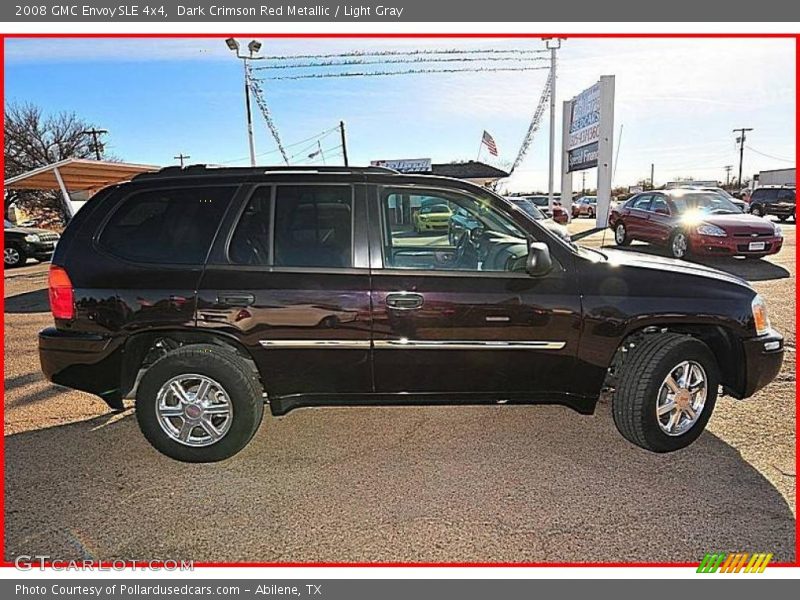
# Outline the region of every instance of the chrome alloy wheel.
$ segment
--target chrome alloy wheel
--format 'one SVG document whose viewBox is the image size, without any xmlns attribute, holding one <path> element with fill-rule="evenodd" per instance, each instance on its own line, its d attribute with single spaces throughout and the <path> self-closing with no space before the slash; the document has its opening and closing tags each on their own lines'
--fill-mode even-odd
<svg viewBox="0 0 800 600">
<path fill-rule="evenodd" d="M 10 247 L 6 247 L 4 250 L 4 264 L 12 266 L 16 265 L 22 260 L 19 252 L 16 248 Z"/>
<path fill-rule="evenodd" d="M 233 405 L 227 393 L 219 383 L 205 376 L 196 374 L 182 374 L 167 381 L 159 390 L 156 400 L 156 413 L 158 422 L 164 432 L 172 439 L 181 444 L 192 447 L 202 447 L 209 446 L 221 440 L 229 430 L 233 419 Z"/>
<path fill-rule="evenodd" d="M 626 236 L 626 232 L 625 227 L 623 223 L 619 223 L 615 229 L 615 240 L 618 245 L 624 243 Z"/>
<path fill-rule="evenodd" d="M 683 233 L 677 233 L 672 240 L 672 253 L 675 258 L 683 258 L 686 254 L 688 243 L 686 235 Z"/>
<path fill-rule="evenodd" d="M 656 406 L 656 415 L 661 430 L 669 436 L 679 436 L 690 430 L 698 420 L 703 410 L 708 394 L 706 373 L 702 365 L 694 361 L 683 361 L 673 368 L 663 382 L 659 390 Z"/>
</svg>

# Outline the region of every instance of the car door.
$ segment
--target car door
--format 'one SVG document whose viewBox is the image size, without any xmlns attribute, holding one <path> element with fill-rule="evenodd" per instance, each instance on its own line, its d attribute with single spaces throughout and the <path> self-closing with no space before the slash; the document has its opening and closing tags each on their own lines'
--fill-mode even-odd
<svg viewBox="0 0 800 600">
<path fill-rule="evenodd" d="M 675 226 L 675 220 L 666 197 L 662 194 L 653 194 L 649 208 L 649 218 L 647 226 L 647 234 L 649 241 L 659 244 L 664 244 L 668 241 Z"/>
<path fill-rule="evenodd" d="M 516 222 L 484 196 L 446 189 L 423 189 L 394 185 L 373 188 L 370 194 L 370 256 L 372 272 L 373 359 L 375 392 L 392 394 L 407 393 L 454 394 L 465 399 L 474 394 L 501 393 L 536 395 L 554 391 L 563 392 L 570 389 L 580 326 L 580 302 L 569 250 L 545 234 L 539 234 L 552 248 L 555 268 L 545 277 L 533 278 L 523 271 L 527 247 L 521 227 L 539 228 L 521 214 Z M 413 233 L 407 224 L 397 220 L 392 208 L 405 196 L 415 197 L 438 197 L 437 202 L 450 205 L 455 216 L 467 212 L 470 219 L 483 225 L 470 228 L 454 242 L 436 232 Z"/>
<path fill-rule="evenodd" d="M 239 340 L 254 358 L 270 395 L 362 393 L 371 391 L 369 274 L 366 244 L 366 222 L 363 185 L 355 185 L 345 179 L 324 182 L 278 183 L 254 187 L 222 231 L 231 232 L 218 238 L 203 275 L 198 294 L 197 327 Z"/>
<path fill-rule="evenodd" d="M 641 240 L 647 241 L 649 237 L 648 229 L 649 225 L 649 209 L 652 197 L 652 194 L 643 194 L 636 197 L 630 204 L 628 215 L 624 220 L 625 226 L 629 237 Z"/>
</svg>

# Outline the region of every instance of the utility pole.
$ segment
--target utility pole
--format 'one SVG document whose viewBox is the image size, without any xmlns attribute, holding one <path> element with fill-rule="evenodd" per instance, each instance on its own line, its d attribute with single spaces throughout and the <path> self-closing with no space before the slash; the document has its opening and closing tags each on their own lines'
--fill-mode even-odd
<svg viewBox="0 0 800 600">
<path fill-rule="evenodd" d="M 654 163 L 651 163 L 651 169 L 650 186 L 650 190 L 655 189 L 654 186 Z"/>
<path fill-rule="evenodd" d="M 743 153 L 745 140 L 746 140 L 746 132 L 752 131 L 754 128 L 738 128 L 733 130 L 734 133 L 738 132 L 740 136 L 736 139 L 740 146 L 739 151 L 739 159 L 738 182 L 737 184 L 740 189 L 742 185 Z"/>
<path fill-rule="evenodd" d="M 582 170 L 582 195 L 586 195 L 586 186 L 585 182 L 586 180 L 586 170 Z"/>
<path fill-rule="evenodd" d="M 99 136 L 104 135 L 108 133 L 108 131 L 104 129 L 97 129 L 93 127 L 92 129 L 80 132 L 83 134 L 91 136 L 93 141 L 89 147 L 94 150 L 96 156 L 96 160 L 100 161 L 103 146 L 99 139 Z"/>
<path fill-rule="evenodd" d="M 726 172 L 726 186 L 730 186 L 730 176 L 733 166 L 731 165 L 727 165 L 723 167 Z"/>
<path fill-rule="evenodd" d="M 180 153 L 179 155 L 173 157 L 174 159 L 179 160 L 180 164 L 180 166 L 182 169 L 185 165 L 184 161 L 187 159 L 191 158 L 191 156 Z"/>
<path fill-rule="evenodd" d="M 555 115 L 556 93 L 556 54 L 561 45 L 562 38 L 543 38 L 546 44 L 546 48 L 550 50 L 550 124 L 549 150 L 549 169 L 548 192 L 548 204 L 551 211 L 554 204 L 554 174 L 555 152 Z"/>
<path fill-rule="evenodd" d="M 340 126 L 341 141 L 343 157 L 344 162 L 344 166 L 349 166 L 349 162 L 348 158 L 347 149 L 345 126 L 344 121 L 340 121 L 339 128 Z"/>
</svg>

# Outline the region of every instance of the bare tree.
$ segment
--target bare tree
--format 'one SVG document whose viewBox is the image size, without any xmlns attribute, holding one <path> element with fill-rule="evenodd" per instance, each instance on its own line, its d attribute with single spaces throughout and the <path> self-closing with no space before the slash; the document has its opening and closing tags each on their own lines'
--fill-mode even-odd
<svg viewBox="0 0 800 600">
<path fill-rule="evenodd" d="M 40 107 L 30 103 L 9 103 L 4 108 L 4 179 L 68 158 L 86 158 L 94 156 L 91 139 L 83 133 L 93 125 L 72 112 L 61 112 L 46 116 Z M 52 192 L 15 190 L 7 191 L 4 205 L 6 210 L 11 203 L 15 203 L 24 210 L 35 214 L 46 224 L 54 224 L 64 220 L 63 207 Z"/>
</svg>

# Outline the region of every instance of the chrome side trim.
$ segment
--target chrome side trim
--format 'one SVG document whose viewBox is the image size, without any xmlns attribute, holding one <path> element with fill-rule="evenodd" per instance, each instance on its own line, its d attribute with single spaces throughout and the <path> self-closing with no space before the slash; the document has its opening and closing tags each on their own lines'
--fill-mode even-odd
<svg viewBox="0 0 800 600">
<path fill-rule="evenodd" d="M 399 349 L 475 350 L 562 350 L 567 344 L 563 341 L 421 341 L 402 338 L 394 340 L 379 340 L 372 342 L 365 340 L 260 340 L 259 344 L 265 348 L 298 349 L 369 349 L 373 347 L 377 349 Z"/>
<path fill-rule="evenodd" d="M 534 350 L 561 350 L 566 346 L 566 342 L 562 341 L 419 341 L 402 338 L 397 340 L 376 340 L 373 344 L 376 349 L 417 349 L 472 350 L 476 349 L 487 350 L 517 350 L 521 349 Z"/>
<path fill-rule="evenodd" d="M 262 347 L 269 348 L 300 349 L 318 349 L 322 348 L 341 349 L 371 349 L 371 340 L 296 340 L 260 340 L 259 343 Z"/>
</svg>

